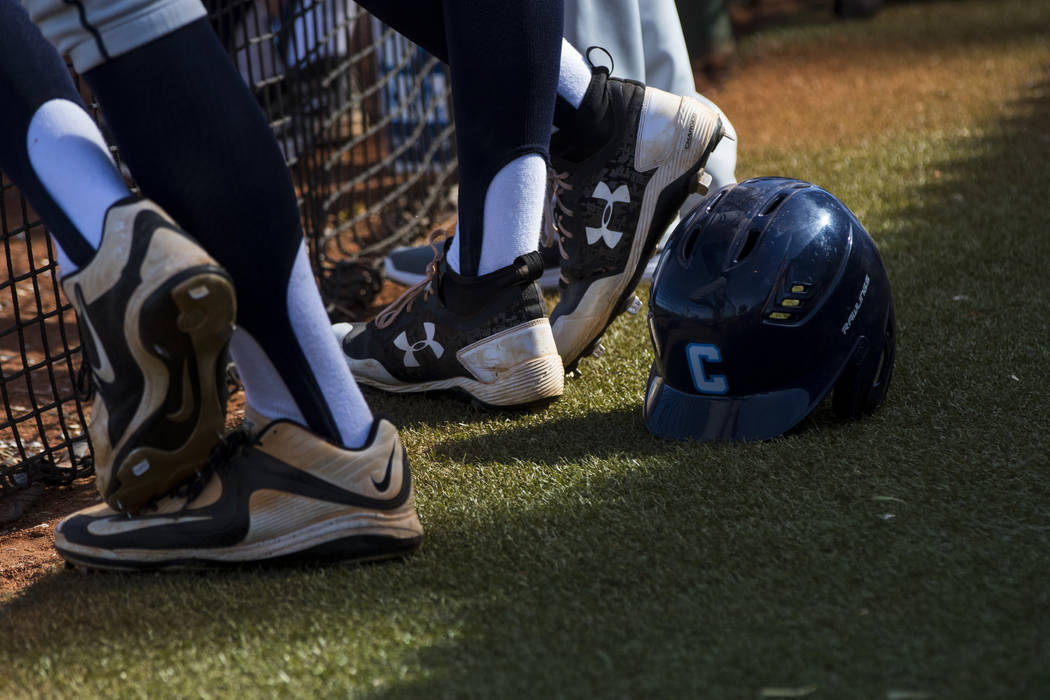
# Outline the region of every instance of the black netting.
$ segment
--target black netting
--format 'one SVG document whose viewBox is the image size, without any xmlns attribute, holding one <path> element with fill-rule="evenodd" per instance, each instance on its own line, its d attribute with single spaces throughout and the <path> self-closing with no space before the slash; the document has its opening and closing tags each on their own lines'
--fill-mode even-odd
<svg viewBox="0 0 1050 700">
<path fill-rule="evenodd" d="M 0 494 L 22 489 L 38 491 L 43 484 L 66 483 L 90 473 L 91 467 L 84 414 L 77 396 L 74 379 L 80 348 L 73 309 L 60 295 L 51 241 L 38 217 L 33 213 L 18 190 L 5 178 L 0 183 L 0 225 L 7 276 L 0 286 L 0 396 L 4 405 L 0 417 Z M 0 521 L 19 516 L 21 507 L 0 502 Z"/>
<path fill-rule="evenodd" d="M 347 0 L 267 3 L 256 0 L 206 0 L 214 26 L 268 115 L 294 176 L 311 256 L 329 311 L 336 318 L 349 318 L 373 300 L 380 288 L 378 263 L 385 251 L 431 229 L 435 218 L 454 209 L 449 194 L 455 182 L 456 166 L 449 83 L 444 65 Z"/>
<path fill-rule="evenodd" d="M 380 261 L 386 251 L 421 235 L 453 210 L 456 165 L 449 82 L 443 65 L 347 0 L 294 2 L 265 0 L 205 0 L 216 31 L 266 113 L 293 175 L 311 259 L 332 318 L 352 317 L 373 301 L 381 286 Z M 0 185 L 0 224 L 8 275 L 0 287 L 0 398 L 0 522 L 16 515 L 12 496 L 53 483 L 67 483 L 92 471 L 84 411 L 75 387 L 80 351 L 75 316 L 59 289 L 52 245 L 40 220 L 6 178 Z"/>
</svg>

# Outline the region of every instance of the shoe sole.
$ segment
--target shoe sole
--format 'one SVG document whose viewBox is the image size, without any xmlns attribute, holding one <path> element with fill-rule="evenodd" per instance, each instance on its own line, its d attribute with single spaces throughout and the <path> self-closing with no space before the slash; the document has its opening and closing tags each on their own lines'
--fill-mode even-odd
<svg viewBox="0 0 1050 700">
<path fill-rule="evenodd" d="M 706 147 L 698 154 L 681 148 L 677 149 L 679 155 L 663 163 L 647 185 L 630 255 L 624 270 L 632 270 L 631 274 L 601 278 L 591 283 L 575 310 L 556 319 L 553 330 L 563 361 L 566 374 L 575 371 L 581 359 L 593 353 L 602 336 L 617 316 L 627 310 L 656 247 L 678 209 L 692 191 L 704 192 L 703 166 L 724 135 L 721 119 L 717 115 L 709 132 L 696 140 L 706 137 Z M 698 124 L 705 114 L 712 111 L 694 98 L 682 97 L 676 117 L 678 125 L 689 124 L 695 115 Z M 692 165 L 682 170 L 683 160 L 693 160 Z M 680 131 L 677 144 L 687 136 Z M 578 326 L 569 333 L 568 326 Z"/>
<path fill-rule="evenodd" d="M 392 376 L 381 363 L 373 359 L 358 360 L 347 358 L 351 372 L 360 384 L 394 394 L 427 393 L 448 393 L 490 408 L 512 408 L 529 406 L 555 399 L 564 393 L 564 369 L 545 317 L 495 334 L 462 349 L 457 354 L 460 362 L 482 380 L 460 376 L 437 380 L 407 383 Z M 522 357 L 522 361 L 513 361 L 515 356 Z M 338 325 L 333 330 L 340 332 Z"/>
<path fill-rule="evenodd" d="M 141 320 L 137 329 L 126 326 L 129 347 L 145 373 L 154 374 L 148 384 L 159 385 L 158 373 L 166 374 L 163 385 L 182 388 L 177 407 L 170 412 L 168 400 L 137 424 L 124 444 L 139 445 L 122 456 L 114 475 L 120 484 L 121 506 L 135 511 L 158 494 L 164 493 L 192 476 L 207 463 L 209 455 L 225 430 L 225 359 L 236 315 L 236 298 L 232 282 L 225 272 L 209 267 L 187 270 L 170 278 L 147 297 L 136 316 Z M 185 422 L 195 418 L 196 422 L 183 444 L 174 449 L 158 447 L 170 443 L 170 434 L 186 432 Z"/>
<path fill-rule="evenodd" d="M 193 569 L 228 568 L 254 565 L 318 563 L 340 561 L 368 562 L 403 556 L 418 548 L 422 541 L 422 528 L 411 499 L 405 507 L 393 513 L 357 512 L 331 515 L 296 530 L 251 543 L 219 548 L 186 548 L 175 550 L 111 550 L 73 545 L 58 530 L 55 535 L 55 548 L 68 564 L 85 568 L 119 571 L 139 571 L 165 569 Z"/>
<path fill-rule="evenodd" d="M 493 410 L 524 409 L 546 405 L 562 396 L 565 372 L 560 356 L 555 356 L 521 364 L 506 382 L 496 386 L 488 385 L 465 378 L 454 378 L 408 385 L 384 382 L 354 375 L 361 385 L 388 393 L 401 394 L 420 394 L 428 396 L 446 396 L 469 403 L 480 408 Z"/>
</svg>

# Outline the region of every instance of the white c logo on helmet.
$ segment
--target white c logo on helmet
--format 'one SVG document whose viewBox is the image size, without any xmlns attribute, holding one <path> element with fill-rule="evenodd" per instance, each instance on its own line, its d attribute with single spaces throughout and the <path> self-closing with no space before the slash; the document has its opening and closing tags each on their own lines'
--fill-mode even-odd
<svg viewBox="0 0 1050 700">
<path fill-rule="evenodd" d="M 700 393 L 723 395 L 729 390 L 727 377 L 721 375 L 708 375 L 704 366 L 704 361 L 715 362 L 722 362 L 722 356 L 718 347 L 710 344 L 690 343 L 686 349 L 688 362 L 694 385 Z"/>
</svg>

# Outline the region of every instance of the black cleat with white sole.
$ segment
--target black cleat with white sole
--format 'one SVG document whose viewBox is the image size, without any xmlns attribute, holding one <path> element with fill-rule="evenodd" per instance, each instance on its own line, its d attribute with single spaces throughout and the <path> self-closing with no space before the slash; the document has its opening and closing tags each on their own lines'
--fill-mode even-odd
<svg viewBox="0 0 1050 700">
<path fill-rule="evenodd" d="M 534 252 L 518 257 L 512 265 L 479 277 L 460 276 L 447 266 L 441 253 L 436 254 L 425 278 L 367 324 L 336 324 L 333 328 L 352 373 L 360 384 L 393 393 L 449 392 L 488 407 L 517 407 L 552 399 L 562 394 L 564 373 L 547 317 L 545 302 L 535 281 L 544 267 L 540 253 Z"/>
<path fill-rule="evenodd" d="M 702 168 L 724 134 L 719 114 L 694 98 L 677 96 L 631 81 L 609 78 L 606 69 L 596 67 L 580 113 L 607 133 L 605 140 L 582 153 L 572 126 L 552 138 L 553 223 L 561 248 L 560 300 L 549 317 L 554 336 L 567 372 L 575 369 L 580 359 L 594 351 L 602 334 L 617 316 L 632 306 L 633 294 L 660 239 L 686 198 L 694 191 L 705 192 L 708 179 Z"/>
</svg>

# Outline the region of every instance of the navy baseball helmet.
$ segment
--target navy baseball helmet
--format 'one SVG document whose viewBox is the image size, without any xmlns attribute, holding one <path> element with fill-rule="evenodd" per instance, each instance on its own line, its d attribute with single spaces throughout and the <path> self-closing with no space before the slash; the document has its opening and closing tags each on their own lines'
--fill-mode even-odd
<svg viewBox="0 0 1050 700">
<path fill-rule="evenodd" d="M 766 177 L 729 185 L 708 196 L 673 232 L 654 275 L 647 319 L 655 356 L 645 396 L 644 415 L 648 430 L 661 437 L 715 441 L 753 441 L 775 437 L 796 426 L 831 393 L 833 409 L 841 416 L 854 419 L 876 408 L 885 400 L 894 362 L 895 326 L 889 281 L 874 242 L 851 211 L 830 193 L 812 184 L 794 179 Z"/>
</svg>

